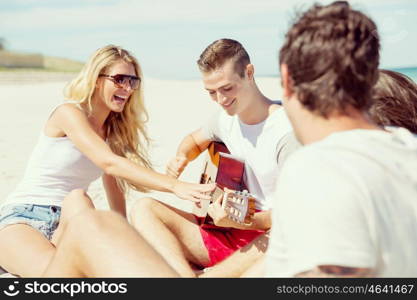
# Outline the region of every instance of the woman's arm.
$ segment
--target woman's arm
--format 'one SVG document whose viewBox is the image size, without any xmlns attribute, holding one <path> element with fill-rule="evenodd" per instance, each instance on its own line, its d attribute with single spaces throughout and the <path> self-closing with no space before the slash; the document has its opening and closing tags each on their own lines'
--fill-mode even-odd
<svg viewBox="0 0 417 300">
<path fill-rule="evenodd" d="M 66 104 L 59 107 L 55 112 L 53 117 L 57 120 L 60 128 L 83 154 L 87 156 L 90 160 L 104 171 L 106 175 L 122 178 L 137 186 L 143 186 L 149 189 L 165 192 L 172 192 L 181 198 L 198 202 L 201 199 L 209 199 L 210 197 L 206 193 L 214 189 L 214 185 L 202 185 L 182 182 L 170 177 L 136 164 L 125 158 L 114 154 L 105 142 L 93 129 L 84 113 L 79 109 L 70 104 Z"/>
<path fill-rule="evenodd" d="M 108 175 L 104 174 L 102 178 L 104 187 L 105 189 L 108 202 L 111 209 L 112 210 L 119 213 L 124 217 L 126 218 L 126 205 L 124 193 L 122 191 L 119 187 L 116 180 L 113 176 Z"/>
</svg>

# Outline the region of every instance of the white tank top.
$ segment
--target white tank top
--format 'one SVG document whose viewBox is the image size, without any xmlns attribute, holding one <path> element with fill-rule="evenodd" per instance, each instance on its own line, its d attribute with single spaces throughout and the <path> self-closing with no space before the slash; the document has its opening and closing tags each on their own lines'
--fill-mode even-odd
<svg viewBox="0 0 417 300">
<path fill-rule="evenodd" d="M 2 205 L 6 205 L 16 203 L 23 203 L 43 205 L 52 205 L 61 206 L 63 200 L 71 190 L 79 188 L 87 190 L 90 183 L 102 175 L 102 170 L 98 167 L 80 151 L 76 147 L 68 137 L 49 137 L 42 131 L 38 141 L 31 155 L 23 178 L 14 191 L 6 199 Z"/>
</svg>

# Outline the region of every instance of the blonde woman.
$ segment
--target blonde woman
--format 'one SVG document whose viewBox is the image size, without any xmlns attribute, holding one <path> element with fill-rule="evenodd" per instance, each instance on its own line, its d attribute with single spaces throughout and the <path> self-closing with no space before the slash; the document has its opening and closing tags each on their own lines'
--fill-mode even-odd
<svg viewBox="0 0 417 300">
<path fill-rule="evenodd" d="M 68 101 L 55 108 L 47 121 L 29 161 L 24 178 L 17 188 L 5 201 L 0 210 L 0 265 L 9 272 L 24 277 L 32 277 L 41 276 L 55 252 L 55 247 L 69 219 L 82 211 L 94 207 L 92 202 L 85 192 L 91 182 L 102 176 L 110 208 L 126 217 L 126 212 L 124 193 L 129 187 L 140 191 L 155 190 L 174 193 L 180 198 L 193 201 L 210 198 L 205 194 L 213 189 L 214 185 L 202 185 L 182 182 L 152 170 L 147 156 L 146 147 L 149 140 L 144 126 L 147 116 L 143 101 L 143 90 L 141 86 L 142 71 L 137 61 L 128 51 L 116 46 L 110 45 L 96 51 L 77 77 L 67 85 L 64 93 Z"/>
</svg>

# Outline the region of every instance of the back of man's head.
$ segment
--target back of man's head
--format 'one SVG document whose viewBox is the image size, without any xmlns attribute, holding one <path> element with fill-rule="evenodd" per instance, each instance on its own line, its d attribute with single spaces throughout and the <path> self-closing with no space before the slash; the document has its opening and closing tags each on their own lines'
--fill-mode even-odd
<svg viewBox="0 0 417 300">
<path fill-rule="evenodd" d="M 238 42 L 234 40 L 230 39 L 219 39 L 210 44 L 202 53 L 199 58 L 197 62 L 200 71 L 204 73 L 208 73 L 216 70 L 221 67 L 230 60 L 234 61 L 234 66 L 236 73 L 238 73 L 240 77 L 244 77 L 246 66 L 250 63 L 250 59 L 248 54 L 242 45 Z"/>
<path fill-rule="evenodd" d="M 378 78 L 379 51 L 380 45 L 375 23 L 368 17 L 359 11 L 353 10 L 347 2 L 338 1 L 326 6 L 315 5 L 299 17 L 287 33 L 284 44 L 279 53 L 280 64 L 287 64 L 293 90 L 304 107 L 318 115 L 326 117 L 333 112 L 346 113 L 346 108 L 351 107 L 361 111 L 367 110 L 371 103 L 371 90 Z"/>
</svg>

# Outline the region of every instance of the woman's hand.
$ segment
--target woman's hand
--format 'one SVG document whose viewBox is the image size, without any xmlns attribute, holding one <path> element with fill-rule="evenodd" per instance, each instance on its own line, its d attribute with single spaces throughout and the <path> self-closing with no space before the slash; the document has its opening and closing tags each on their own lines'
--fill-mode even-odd
<svg viewBox="0 0 417 300">
<path fill-rule="evenodd" d="M 211 198 L 210 193 L 215 189 L 216 185 L 214 184 L 200 184 L 190 183 L 179 181 L 174 184 L 173 193 L 177 196 L 182 199 L 188 200 L 199 203 L 201 199 L 202 200 L 210 200 Z"/>
</svg>

